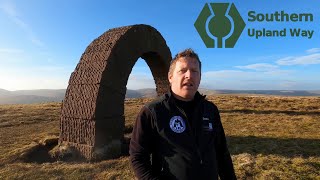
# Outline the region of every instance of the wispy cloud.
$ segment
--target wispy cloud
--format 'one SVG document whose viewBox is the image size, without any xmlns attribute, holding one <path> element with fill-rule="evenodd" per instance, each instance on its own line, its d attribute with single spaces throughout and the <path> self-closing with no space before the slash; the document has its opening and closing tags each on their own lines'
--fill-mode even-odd
<svg viewBox="0 0 320 180">
<path fill-rule="evenodd" d="M 312 54 L 303 56 L 293 56 L 287 57 L 280 59 L 277 61 L 275 62 L 279 65 L 303 65 L 316 64 L 320 64 L 320 53 L 314 53 L 316 54 Z"/>
<path fill-rule="evenodd" d="M 252 64 L 244 65 L 233 66 L 234 69 L 230 69 L 215 71 L 208 71 L 203 73 L 202 78 L 201 87 L 216 89 L 250 89 L 279 90 L 306 90 L 319 89 L 320 85 L 313 76 L 312 79 L 308 74 L 302 73 L 297 69 L 290 68 L 290 70 L 284 69 L 283 70 L 283 66 L 294 65 L 320 64 L 320 53 L 315 53 L 320 50 L 320 49 L 313 48 L 313 49 L 307 51 L 313 54 L 307 54 L 299 56 L 290 56 L 288 57 L 275 59 L 274 62 L 268 63 L 256 63 Z"/>
<path fill-rule="evenodd" d="M 5 12 L 5 13 L 11 17 L 15 17 L 18 16 L 17 12 L 15 8 L 12 3 L 12 2 L 7 1 L 3 1 L 0 5 L 0 9 Z"/>
<path fill-rule="evenodd" d="M 212 71 L 204 72 L 202 76 L 202 78 L 215 79 L 221 79 L 225 80 L 229 79 L 236 80 L 234 79 L 240 80 L 238 79 L 245 80 L 259 80 L 266 79 L 279 78 L 278 76 L 281 74 L 283 78 L 286 77 L 288 77 L 292 71 L 277 70 L 273 71 L 259 72 L 252 72 L 236 70 L 222 70 L 218 71 Z"/>
<path fill-rule="evenodd" d="M 12 75 L 10 76 L 1 76 L 0 79 L 0 88 L 8 90 L 16 90 L 37 89 L 63 89 L 67 88 L 68 82 L 68 78 L 56 76 L 43 77 L 41 76 L 22 76 Z"/>
<path fill-rule="evenodd" d="M 297 87 L 299 84 L 300 83 L 296 81 L 292 81 L 286 80 L 288 81 L 284 81 L 281 83 L 281 87 L 283 87 L 283 89 L 292 89 L 292 87 Z"/>
<path fill-rule="evenodd" d="M 8 48 L 0 48 L 0 66 L 6 66 L 11 65 L 16 66 L 18 62 L 19 63 L 23 62 L 26 58 L 26 55 L 24 51 L 20 49 Z"/>
<path fill-rule="evenodd" d="M 276 69 L 278 70 L 268 71 L 264 72 L 265 75 L 278 76 L 288 76 L 296 71 L 290 70 L 284 70 Z"/>
<path fill-rule="evenodd" d="M 252 75 L 253 74 L 257 74 L 254 72 L 246 72 L 238 70 L 221 70 L 217 71 L 212 71 L 204 72 L 202 76 L 204 77 L 202 78 L 235 78 L 235 77 L 239 78 L 248 77 Z"/>
<path fill-rule="evenodd" d="M 315 53 L 320 52 L 320 48 L 312 48 L 305 51 L 308 53 Z"/>
<path fill-rule="evenodd" d="M 0 88 L 8 90 L 12 90 L 35 89 L 61 89 L 66 88 L 68 84 L 68 80 L 72 71 L 63 67 L 40 66 L 31 68 L 17 67 L 6 67 L 0 66 Z"/>
<path fill-rule="evenodd" d="M 202 80 L 201 85 L 203 87 L 215 89 L 241 89 L 246 90 L 253 89 L 262 89 L 266 90 L 277 89 L 291 89 L 296 87 L 282 86 L 286 82 L 291 81 L 292 77 L 291 71 L 276 70 L 263 72 L 257 71 L 253 71 L 231 70 L 222 70 L 218 71 L 212 71 L 204 72 L 202 76 Z"/>
<path fill-rule="evenodd" d="M 12 54 L 19 54 L 23 52 L 23 50 L 19 49 L 4 48 L 0 48 L 0 53 L 4 53 L 9 54 L 7 53 Z"/>
<path fill-rule="evenodd" d="M 258 62 L 263 62 L 270 61 L 281 58 L 283 56 L 279 55 L 273 54 L 275 55 L 268 55 L 260 56 L 256 56 L 248 57 L 248 60 L 250 60 Z"/>
<path fill-rule="evenodd" d="M 27 36 L 33 44 L 34 44 L 41 47 L 44 46 L 44 43 L 37 37 L 32 29 L 19 15 L 18 11 L 17 11 L 15 6 L 12 1 L 5 1 L 0 3 L 0 10 L 2 10 L 8 17 L 10 19 L 27 34 Z"/>
<path fill-rule="evenodd" d="M 270 64 L 264 63 L 255 63 L 257 64 L 252 64 L 244 66 L 234 66 L 237 68 L 242 69 L 246 69 L 258 71 L 272 71 L 278 69 L 278 66 Z"/>
</svg>

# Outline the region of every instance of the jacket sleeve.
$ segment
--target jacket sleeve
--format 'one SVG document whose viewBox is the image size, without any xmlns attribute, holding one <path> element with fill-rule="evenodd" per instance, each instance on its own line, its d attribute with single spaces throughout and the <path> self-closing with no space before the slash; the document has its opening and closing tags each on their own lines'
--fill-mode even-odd
<svg viewBox="0 0 320 180">
<path fill-rule="evenodd" d="M 218 165 L 218 170 L 219 176 L 221 180 L 232 180 L 236 179 L 235 171 L 234 170 L 232 160 L 227 146 L 226 139 L 223 127 L 220 119 L 220 115 L 218 109 L 216 109 L 219 121 L 218 119 L 218 121 L 219 133 L 217 137 L 216 146 L 217 157 Z"/>
<path fill-rule="evenodd" d="M 143 107 L 137 117 L 136 120 L 133 130 L 129 148 L 130 157 L 131 165 L 135 174 L 138 179 L 148 180 L 151 179 L 153 180 L 160 179 L 154 175 L 152 171 L 151 163 L 150 159 L 150 155 L 152 152 L 152 148 L 155 146 L 152 144 L 153 140 L 152 141 L 153 134 L 152 121 L 153 117 L 148 107 Z"/>
</svg>

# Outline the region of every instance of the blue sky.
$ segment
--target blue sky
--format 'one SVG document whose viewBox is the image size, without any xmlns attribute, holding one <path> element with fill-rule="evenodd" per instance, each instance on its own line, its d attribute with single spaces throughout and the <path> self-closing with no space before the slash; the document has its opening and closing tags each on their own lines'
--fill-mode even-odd
<svg viewBox="0 0 320 180">
<path fill-rule="evenodd" d="M 196 31 L 194 23 L 207 1 L 192 0 L 188 1 L 171 1 L 167 0 L 159 1 L 90 1 L 60 0 L 50 1 L 30 0 L 26 1 L 0 0 L 0 88 L 10 90 L 33 89 L 63 89 L 67 87 L 70 75 L 74 70 L 83 52 L 92 41 L 109 29 L 122 26 L 137 24 L 147 24 L 153 26 L 161 33 L 174 56 L 177 52 L 189 47 L 194 49 L 199 55 L 203 65 L 201 87 L 212 89 L 295 90 L 320 90 L 320 1 L 316 0 L 305 1 L 301 0 L 240 0 L 210 1 L 214 2 L 233 2 L 247 25 L 234 48 L 207 48 Z M 287 13 L 311 13 L 313 17 L 313 22 L 248 22 L 248 11 L 256 11 L 256 13 L 271 13 L 283 11 Z M 133 69 L 127 85 L 127 89 L 135 89 L 155 87 L 149 68 L 143 60 L 139 59 Z M 262 37 L 258 39 L 248 36 L 248 29 L 253 29 L 259 30 L 263 29 L 276 30 L 295 28 L 314 31 L 312 38 L 302 37 Z"/>
</svg>

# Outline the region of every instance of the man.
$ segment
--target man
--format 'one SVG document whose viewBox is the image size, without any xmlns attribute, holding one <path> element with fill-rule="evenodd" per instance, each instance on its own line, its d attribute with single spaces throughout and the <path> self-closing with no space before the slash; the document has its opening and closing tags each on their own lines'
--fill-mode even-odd
<svg viewBox="0 0 320 180">
<path fill-rule="evenodd" d="M 137 117 L 130 143 L 130 154 L 131 164 L 138 179 L 168 179 L 189 180 L 197 179 L 202 180 L 211 179 L 218 179 L 218 174 L 221 179 L 236 179 L 231 158 L 227 146 L 224 132 L 217 107 L 212 103 L 208 101 L 197 91 L 200 83 L 201 75 L 201 63 L 197 54 L 191 49 L 187 49 L 182 52 L 178 53 L 171 62 L 168 77 L 171 87 L 171 91 L 159 98 L 159 99 L 144 106 Z"/>
</svg>

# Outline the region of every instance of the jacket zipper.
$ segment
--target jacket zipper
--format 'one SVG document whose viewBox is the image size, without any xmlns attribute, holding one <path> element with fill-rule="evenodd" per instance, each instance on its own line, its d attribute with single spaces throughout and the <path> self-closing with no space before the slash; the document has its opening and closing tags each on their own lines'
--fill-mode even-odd
<svg viewBox="0 0 320 180">
<path fill-rule="evenodd" d="M 200 164 L 201 166 L 203 162 L 202 159 L 201 153 L 199 148 L 197 144 L 195 139 L 196 139 L 195 135 L 194 135 L 190 125 L 189 120 L 186 114 L 183 109 L 182 109 L 177 106 L 176 106 L 181 113 L 185 116 L 189 129 L 189 131 L 190 131 L 193 138 L 194 138 L 194 142 L 196 149 L 198 155 L 200 159 Z"/>
</svg>

